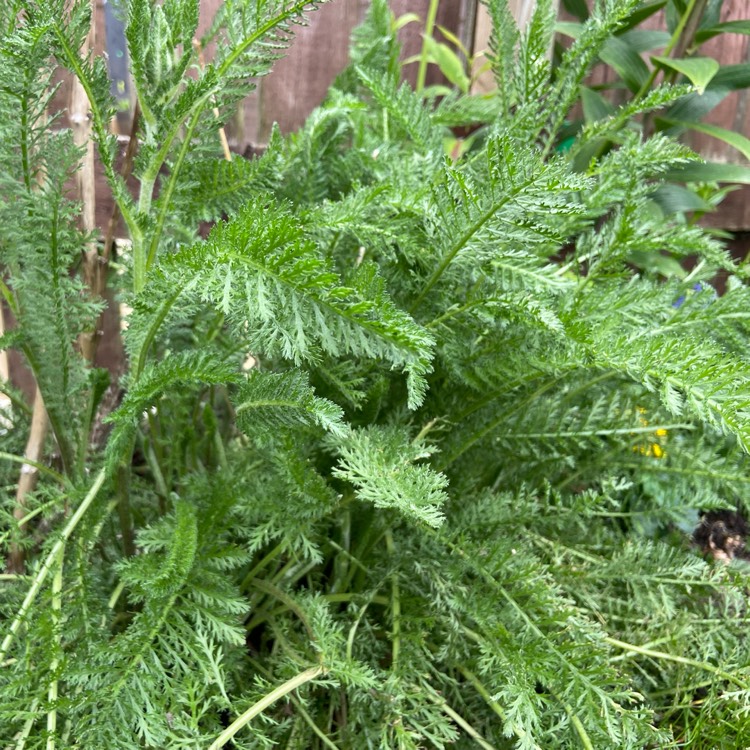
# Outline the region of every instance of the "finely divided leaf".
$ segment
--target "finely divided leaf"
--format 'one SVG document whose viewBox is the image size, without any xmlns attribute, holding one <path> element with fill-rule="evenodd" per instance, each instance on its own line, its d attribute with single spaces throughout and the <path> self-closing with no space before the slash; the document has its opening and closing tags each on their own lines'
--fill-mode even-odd
<svg viewBox="0 0 750 750">
<path fill-rule="evenodd" d="M 234 366 L 209 354 L 198 351 L 186 351 L 171 356 L 146 368 L 140 378 L 127 393 L 121 405 L 107 420 L 114 423 L 115 427 L 107 447 L 108 456 L 115 461 L 120 459 L 120 450 L 133 431 L 143 412 L 155 403 L 160 395 L 179 385 L 202 383 L 211 384 L 219 384 L 232 382 L 240 376 Z"/>
<path fill-rule="evenodd" d="M 434 527 L 441 526 L 443 519 L 441 507 L 447 499 L 445 491 L 447 480 L 445 476 L 415 462 L 431 455 L 431 448 L 420 443 L 410 442 L 405 432 L 397 428 L 372 427 L 350 433 L 346 441 L 337 445 L 340 459 L 332 474 L 354 484 L 360 499 L 372 503 L 378 508 L 393 508 L 411 520 L 420 521 Z"/>
<path fill-rule="evenodd" d="M 160 271 L 166 284 L 178 289 L 190 278 L 190 289 L 223 312 L 239 331 L 249 339 L 254 350 L 270 356 L 280 355 L 295 362 L 316 361 L 322 351 L 335 356 L 350 354 L 384 361 L 408 373 L 409 403 L 412 409 L 421 403 L 427 386 L 425 376 L 429 371 L 433 341 L 430 335 L 393 304 L 374 265 L 364 262 L 345 284 L 311 241 L 306 238 L 304 228 L 288 209 L 269 196 L 257 196 L 230 222 L 217 225 L 207 240 L 177 252 L 162 264 Z"/>
<path fill-rule="evenodd" d="M 254 436 L 281 430 L 299 428 L 316 424 L 338 437 L 343 437 L 346 432 L 342 409 L 329 400 L 317 397 L 309 383 L 306 374 L 300 371 L 291 371 L 280 373 L 256 372 L 251 373 L 246 383 L 241 386 L 234 400 L 238 426 L 248 435 Z"/>
</svg>

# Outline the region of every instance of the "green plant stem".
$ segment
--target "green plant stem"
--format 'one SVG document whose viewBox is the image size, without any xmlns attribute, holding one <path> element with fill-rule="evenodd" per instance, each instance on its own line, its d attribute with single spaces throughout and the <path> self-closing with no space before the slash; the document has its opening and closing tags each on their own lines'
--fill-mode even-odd
<svg viewBox="0 0 750 750">
<path fill-rule="evenodd" d="M 391 586 L 392 590 L 391 601 L 392 633 L 391 632 L 392 648 L 392 654 L 391 669 L 397 672 L 400 651 L 401 609 L 400 590 L 398 576 L 398 571 L 395 569 L 391 575 Z M 395 554 L 395 549 L 392 532 L 389 528 L 385 533 L 386 548 L 389 556 L 393 561 Z"/>
<path fill-rule="evenodd" d="M 321 740 L 325 746 L 333 750 L 340 750 L 317 725 L 309 714 L 300 700 L 292 694 L 290 696 L 291 701 L 304 720 Z M 257 672 L 265 677 L 269 681 L 273 679 L 273 675 L 258 662 L 252 658 L 247 659 L 250 664 Z"/>
<path fill-rule="evenodd" d="M 495 203 L 474 222 L 449 249 L 438 266 L 429 278 L 419 295 L 410 307 L 409 312 L 413 315 L 429 292 L 435 285 L 460 251 L 477 232 L 502 208 L 516 195 L 523 192 L 531 183 L 530 179 L 521 185 L 510 191 L 502 198 Z"/>
<path fill-rule="evenodd" d="M 594 750 L 594 746 L 583 724 L 569 703 L 562 703 L 564 709 L 568 715 L 573 726 L 580 739 L 584 750 Z"/>
<path fill-rule="evenodd" d="M 508 721 L 506 714 L 499 705 L 492 697 L 487 689 L 476 676 L 470 670 L 460 665 L 457 670 L 470 682 L 477 692 L 485 701 L 494 713 L 505 723 Z M 522 740 L 526 739 L 527 734 L 523 728 L 514 723 L 510 727 L 518 738 Z M 534 750 L 542 750 L 535 742 L 533 745 Z"/>
<path fill-rule="evenodd" d="M 284 551 L 284 543 L 282 542 L 278 544 L 257 563 L 245 576 L 240 586 L 240 590 L 245 591 L 250 587 L 258 572 L 264 568 Z"/>
<path fill-rule="evenodd" d="M 148 351 L 160 328 L 171 308 L 182 293 L 189 290 L 193 285 L 192 281 L 185 287 L 177 289 L 173 294 L 163 301 L 146 334 L 138 352 L 138 356 L 134 358 L 136 365 L 133 371 L 135 382 L 137 382 L 145 368 Z"/>
<path fill-rule="evenodd" d="M 98 474 L 92 486 L 79 506 L 64 528 L 61 535 L 57 540 L 48 554 L 44 562 L 36 574 L 23 602 L 11 624 L 9 630 L 0 646 L 0 663 L 2 663 L 25 617 L 29 611 L 55 562 L 81 520 L 93 502 L 108 476 L 103 468 Z"/>
<path fill-rule="evenodd" d="M 246 38 L 240 43 L 233 46 L 231 52 L 220 66 L 218 70 L 218 79 L 223 80 L 227 75 L 237 59 L 241 57 L 249 48 L 269 32 L 295 16 L 300 16 L 306 7 L 310 5 L 310 0 L 299 0 L 295 4 L 284 10 L 276 16 L 269 19 L 263 24 L 251 35 Z"/>
<path fill-rule="evenodd" d="M 296 709 L 308 725 L 326 747 L 330 750 L 340 750 L 317 725 L 305 708 L 301 701 L 293 697 L 292 699 Z"/>
<path fill-rule="evenodd" d="M 36 720 L 37 716 L 36 712 L 39 704 L 39 699 L 35 698 L 29 710 L 29 715 L 22 729 L 15 738 L 16 740 L 15 750 L 24 750 L 27 740 L 30 735 L 33 725 Z"/>
<path fill-rule="evenodd" d="M 475 729 L 444 700 L 436 695 L 433 695 L 433 701 L 439 706 L 441 710 L 459 726 L 481 747 L 485 750 L 495 750 L 494 746 L 487 742 L 476 729 Z"/>
<path fill-rule="evenodd" d="M 328 543 L 333 549 L 340 553 L 340 556 L 344 557 L 355 566 L 365 573 L 370 573 L 369 569 L 365 566 L 350 552 L 334 541 L 329 538 Z M 333 595 L 338 589 L 347 587 L 343 585 L 339 585 L 339 581 L 337 579 L 331 589 Z M 349 566 L 347 566 L 345 582 L 350 581 L 351 577 L 349 573 Z"/>
<path fill-rule="evenodd" d="M 676 424 L 657 425 L 642 427 L 630 427 L 593 430 L 525 433 L 509 433 L 505 437 L 516 439 L 537 439 L 569 437 L 602 437 L 614 435 L 630 435 L 655 433 L 655 431 L 660 429 L 671 430 L 695 430 L 695 425 L 687 423 L 674 423 Z"/>
<path fill-rule="evenodd" d="M 24 525 L 41 513 L 47 510 L 51 507 L 56 504 L 56 501 L 50 501 L 39 506 L 21 518 L 17 520 L 16 524 L 19 528 Z"/>
<path fill-rule="evenodd" d="M 32 460 L 26 457 L 16 455 L 0 451 L 0 459 L 22 464 L 27 464 L 35 468 L 41 473 L 46 475 L 63 485 L 68 485 L 68 480 L 66 477 L 40 462 Z"/>
<path fill-rule="evenodd" d="M 1 277 L 0 280 L 0 291 L 9 308 L 15 317 L 18 317 L 19 313 L 19 306 L 14 294 Z"/>
<path fill-rule="evenodd" d="M 335 547 L 341 554 L 336 557 L 334 566 L 335 574 L 330 589 L 332 594 L 341 589 L 342 581 L 347 578 L 351 559 L 350 549 L 351 545 L 351 511 L 349 507 L 346 507 L 343 512 L 340 526 L 342 546 L 336 544 Z"/>
<path fill-rule="evenodd" d="M 268 621 L 291 610 L 287 605 L 283 604 L 274 609 L 269 611 L 267 607 L 260 608 L 256 613 L 252 620 L 245 625 L 246 630 L 249 631 Z M 325 594 L 320 597 L 324 601 L 335 604 L 338 603 L 350 602 L 362 597 L 362 594 L 358 592 L 345 592 L 347 593 Z M 387 607 L 391 604 L 389 599 L 383 596 L 373 595 L 362 605 L 365 610 L 371 602 L 380 606 Z M 353 642 L 352 631 L 356 631 L 356 626 L 359 622 L 359 618 L 363 613 L 362 608 L 357 620 L 350 630 L 350 634 Z"/>
<path fill-rule="evenodd" d="M 124 188 L 120 190 L 116 189 L 118 179 L 110 159 L 103 156 L 106 151 L 105 145 L 109 136 L 106 118 L 99 108 L 89 79 L 81 64 L 78 52 L 68 44 L 68 40 L 57 22 L 53 27 L 54 33 L 60 45 L 65 61 L 80 83 L 88 98 L 93 127 L 106 175 L 112 189 L 112 195 L 134 241 L 141 233 L 127 199 L 128 193 Z"/>
<path fill-rule="evenodd" d="M 130 506 L 130 471 L 129 460 L 132 455 L 134 445 L 131 443 L 129 451 L 127 451 L 127 459 L 118 465 L 116 474 L 117 490 L 117 506 L 124 553 L 126 557 L 132 557 L 135 553 L 135 547 L 132 517 Z"/>
<path fill-rule="evenodd" d="M 176 160 L 171 170 L 165 189 L 159 197 L 160 208 L 157 219 L 155 228 L 152 235 L 144 265 L 142 269 L 143 277 L 142 282 L 145 283 L 145 275 L 155 262 L 159 244 L 170 206 L 171 197 L 176 187 L 182 166 L 192 144 L 192 137 L 204 109 L 198 108 L 194 113 L 188 125 Z"/>
<path fill-rule="evenodd" d="M 54 649 L 54 655 L 50 665 L 50 672 L 52 676 L 48 690 L 48 702 L 50 707 L 47 713 L 47 737 L 46 750 L 55 750 L 57 730 L 57 716 L 58 684 L 56 674 L 59 664 L 59 655 L 62 649 L 61 640 L 60 619 L 62 604 L 63 568 L 64 560 L 64 547 L 61 547 L 57 557 L 57 565 L 53 579 L 52 586 L 51 612 L 52 616 Z"/>
<path fill-rule="evenodd" d="M 350 566 L 348 575 L 342 587 L 345 591 L 352 590 L 358 590 L 362 587 L 353 585 L 357 575 L 361 579 L 372 571 L 362 562 L 368 552 L 377 546 L 383 537 L 385 532 L 382 528 L 377 528 L 375 523 L 371 523 L 358 543 L 351 559 L 357 564 Z"/>
<path fill-rule="evenodd" d="M 439 3 L 439 0 L 430 0 L 424 32 L 424 37 L 419 64 L 416 83 L 416 92 L 420 93 L 424 88 L 426 77 L 426 70 L 428 62 L 428 58 L 427 39 L 432 38 L 434 30 Z"/>
<path fill-rule="evenodd" d="M 750 690 L 750 686 L 741 680 L 735 675 L 712 665 L 706 662 L 702 662 L 684 657 L 632 644 L 610 637 L 605 637 L 603 640 L 613 646 L 635 653 L 657 659 L 661 659 L 691 666 L 711 673 L 730 681 L 745 691 Z"/>
<path fill-rule="evenodd" d="M 254 578 L 251 582 L 252 586 L 269 595 L 281 602 L 298 617 L 306 630 L 311 642 L 315 642 L 317 640 L 313 629 L 303 609 L 290 596 L 280 589 L 268 582 L 262 579 Z"/>
<path fill-rule="evenodd" d="M 705 8 L 706 0 L 690 0 L 685 12 L 681 15 L 680 19 L 667 45 L 664 50 L 663 56 L 667 57 L 671 56 L 673 51 L 677 48 L 690 19 L 695 15 L 700 18 Z M 644 97 L 651 89 L 659 72 L 659 68 L 655 66 L 651 71 L 649 76 L 635 95 L 634 101 L 638 101 Z M 684 47 L 687 47 L 689 40 L 686 39 Z"/>
<path fill-rule="evenodd" d="M 359 625 L 372 600 L 370 600 L 361 607 L 356 619 L 350 628 L 347 639 L 346 650 L 346 658 L 350 661 L 353 657 L 353 652 L 354 642 Z"/>
<path fill-rule="evenodd" d="M 160 497 L 160 502 L 163 507 L 169 496 L 169 489 L 160 466 L 160 457 L 157 457 L 155 449 L 155 441 L 153 437 L 153 431 L 151 431 L 151 437 L 147 442 L 141 433 L 139 433 L 139 443 L 143 452 L 154 479 L 157 491 Z M 149 421 L 151 420 L 151 416 L 149 412 Z"/>
<path fill-rule="evenodd" d="M 122 581 L 120 581 L 114 590 L 109 599 L 107 605 L 108 609 L 113 610 L 117 602 L 125 587 L 125 583 Z"/>
<path fill-rule="evenodd" d="M 211 750 L 219 750 L 237 734 L 247 724 L 278 700 L 307 683 L 308 683 L 327 671 L 319 665 L 305 670 L 273 690 L 251 706 L 224 730 L 208 749 Z"/>
</svg>

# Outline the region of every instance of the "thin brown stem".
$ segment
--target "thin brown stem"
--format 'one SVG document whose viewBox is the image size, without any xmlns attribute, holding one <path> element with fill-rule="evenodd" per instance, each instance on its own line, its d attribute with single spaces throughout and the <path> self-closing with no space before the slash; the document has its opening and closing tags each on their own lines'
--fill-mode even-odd
<svg viewBox="0 0 750 750">
<path fill-rule="evenodd" d="M 30 431 L 24 455 L 32 462 L 37 463 L 41 460 L 48 428 L 48 418 L 41 392 L 37 386 L 35 397 Z M 36 487 L 40 471 L 31 463 L 23 463 L 17 486 L 14 513 L 14 519 L 18 522 L 27 515 L 27 497 Z M 6 567 L 9 573 L 23 573 L 25 565 L 25 553 L 22 545 L 16 542 L 11 545 Z M 18 533 L 23 533 L 20 528 Z"/>
</svg>

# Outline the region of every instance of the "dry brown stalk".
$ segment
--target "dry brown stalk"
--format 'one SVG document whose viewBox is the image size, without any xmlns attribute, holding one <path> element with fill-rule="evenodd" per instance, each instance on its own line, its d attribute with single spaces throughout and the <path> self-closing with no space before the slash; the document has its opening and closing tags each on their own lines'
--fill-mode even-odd
<svg viewBox="0 0 750 750">
<path fill-rule="evenodd" d="M 75 144 L 84 149 L 80 168 L 76 174 L 77 189 L 82 202 L 81 228 L 89 234 L 93 233 L 95 226 L 95 214 L 96 200 L 94 146 L 91 136 L 91 123 L 88 98 L 78 78 L 73 80 L 70 101 L 69 116 Z M 96 242 L 92 240 L 85 249 L 83 263 L 84 277 L 92 295 L 98 298 L 101 294 L 96 289 L 98 278 L 101 274 L 99 254 Z M 93 362 L 96 350 L 97 329 L 85 332 L 79 336 L 79 344 L 82 354 L 88 361 Z M 81 53 L 84 58 L 94 46 L 95 30 L 92 22 L 87 36 L 81 48 Z M 93 21 L 95 7 L 95 1 L 91 0 L 91 16 Z"/>
<path fill-rule="evenodd" d="M 43 457 L 44 446 L 48 428 L 47 413 L 40 390 L 37 386 L 34 402 L 30 432 L 23 457 L 38 463 Z M 22 467 L 17 487 L 14 511 L 14 519 L 19 522 L 26 514 L 26 498 L 36 487 L 39 475 L 38 469 L 31 465 L 24 463 Z M 25 556 L 24 548 L 15 542 L 11 546 L 6 567 L 9 573 L 20 573 L 24 572 Z"/>
</svg>

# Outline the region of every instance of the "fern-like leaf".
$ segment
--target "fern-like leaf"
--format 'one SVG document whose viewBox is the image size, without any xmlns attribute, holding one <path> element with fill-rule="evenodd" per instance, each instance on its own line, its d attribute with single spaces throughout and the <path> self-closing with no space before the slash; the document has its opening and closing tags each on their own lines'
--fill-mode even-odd
<svg viewBox="0 0 750 750">
<path fill-rule="evenodd" d="M 336 404 L 315 395 L 304 374 L 298 371 L 291 371 L 284 373 L 269 373 L 253 372 L 240 388 L 235 400 L 235 410 L 239 427 L 250 436 L 260 436 L 281 429 L 289 430 L 302 426 L 316 424 L 338 437 L 343 437 L 346 431 L 342 420 L 343 412 Z"/>
<path fill-rule="evenodd" d="M 430 456 L 431 448 L 417 442 L 409 442 L 403 431 L 393 428 L 373 428 L 351 432 L 346 441 L 338 444 L 337 448 L 340 458 L 333 475 L 355 484 L 357 497 L 380 508 L 392 508 L 409 519 L 419 521 L 433 527 L 439 526 L 443 520 L 441 507 L 447 498 L 444 490 L 447 484 L 446 478 L 426 466 L 414 463 Z"/>
</svg>

